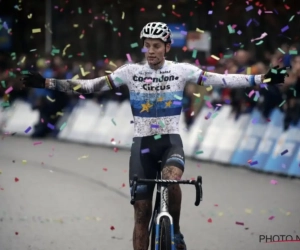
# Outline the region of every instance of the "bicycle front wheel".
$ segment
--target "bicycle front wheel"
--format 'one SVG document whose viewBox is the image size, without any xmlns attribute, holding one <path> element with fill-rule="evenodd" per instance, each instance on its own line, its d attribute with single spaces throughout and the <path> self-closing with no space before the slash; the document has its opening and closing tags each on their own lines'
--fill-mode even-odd
<svg viewBox="0 0 300 250">
<path fill-rule="evenodd" d="M 164 216 L 161 219 L 160 225 L 159 240 L 159 250 L 172 250 L 171 232 L 171 225 L 170 220 L 168 217 Z"/>
</svg>

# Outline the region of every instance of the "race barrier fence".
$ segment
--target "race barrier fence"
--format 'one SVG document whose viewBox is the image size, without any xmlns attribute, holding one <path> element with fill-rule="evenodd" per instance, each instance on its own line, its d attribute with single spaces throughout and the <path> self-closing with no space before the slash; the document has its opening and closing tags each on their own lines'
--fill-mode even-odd
<svg viewBox="0 0 300 250">
<path fill-rule="evenodd" d="M 232 165 L 238 167 L 244 167 L 265 172 L 281 174 L 293 177 L 300 177 L 300 122 L 295 126 L 291 126 L 287 131 L 283 131 L 283 114 L 277 109 L 273 110 L 269 120 L 264 119 L 258 110 L 254 110 L 251 114 L 245 114 L 236 120 L 231 112 L 231 106 L 224 105 L 209 118 L 207 116 L 209 108 L 203 107 L 189 130 L 186 129 L 183 114 L 180 121 L 180 133 L 182 137 L 186 157 L 200 161 L 202 160 Z M 102 106 L 90 100 L 80 100 L 71 112 L 65 111 L 55 128 L 57 132 L 56 138 L 60 140 L 130 149 L 132 143 L 133 131 L 133 119 L 129 100 L 122 103 L 111 101 Z M 11 107 L 4 109 L 0 112 L 0 127 L 3 133 L 16 133 L 20 135 L 28 136 L 32 134 L 33 130 L 24 132 L 29 127 L 33 127 L 39 119 L 38 112 L 32 110 L 29 104 L 20 100 L 16 100 Z"/>
</svg>

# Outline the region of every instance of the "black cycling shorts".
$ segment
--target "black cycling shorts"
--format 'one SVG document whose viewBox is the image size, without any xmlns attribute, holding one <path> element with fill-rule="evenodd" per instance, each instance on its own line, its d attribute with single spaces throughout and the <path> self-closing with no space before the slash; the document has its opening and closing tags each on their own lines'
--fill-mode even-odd
<svg viewBox="0 0 300 250">
<path fill-rule="evenodd" d="M 180 135 L 176 134 L 172 134 L 170 135 L 161 135 L 161 138 L 158 139 L 153 136 L 139 137 L 133 137 L 133 143 L 131 149 L 131 153 L 129 167 L 129 182 L 131 187 L 132 180 L 134 175 L 138 175 L 138 178 L 149 179 L 155 179 L 159 170 L 160 172 L 164 167 L 169 166 L 174 166 L 179 168 L 184 171 L 185 160 L 182 141 Z M 152 199 L 154 189 L 155 185 L 147 184 L 149 185 L 138 185 L 137 189 L 136 200 Z"/>
</svg>

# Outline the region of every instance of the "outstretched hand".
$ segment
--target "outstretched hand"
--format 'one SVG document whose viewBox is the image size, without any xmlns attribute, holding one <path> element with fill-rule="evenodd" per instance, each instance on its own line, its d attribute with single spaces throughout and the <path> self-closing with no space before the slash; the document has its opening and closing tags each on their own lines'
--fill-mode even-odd
<svg viewBox="0 0 300 250">
<path fill-rule="evenodd" d="M 45 88 L 45 85 L 46 79 L 37 72 L 31 71 L 28 72 L 30 73 L 24 74 L 23 78 L 20 79 L 24 87 L 37 88 Z"/>
<path fill-rule="evenodd" d="M 292 68 L 290 67 L 281 67 L 280 69 L 278 65 L 269 70 L 264 76 L 264 83 L 271 85 L 281 84 L 285 82 L 285 77 L 287 77 L 289 76 L 287 71 Z"/>
</svg>

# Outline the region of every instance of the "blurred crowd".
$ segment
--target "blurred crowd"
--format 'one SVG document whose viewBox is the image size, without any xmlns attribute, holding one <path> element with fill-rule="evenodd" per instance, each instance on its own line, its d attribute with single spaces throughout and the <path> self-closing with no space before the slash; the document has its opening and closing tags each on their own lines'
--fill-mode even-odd
<svg viewBox="0 0 300 250">
<path fill-rule="evenodd" d="M 250 51 L 242 50 L 225 52 L 219 61 L 209 56 L 205 63 L 197 66 L 209 71 L 224 74 L 230 73 L 265 74 L 271 65 L 292 66 L 285 84 L 280 86 L 254 87 L 261 94 L 257 100 L 253 96 L 249 98 L 249 94 L 253 88 L 230 89 L 226 88 L 215 88 L 211 90 L 192 84 L 187 84 L 184 94 L 183 108 L 187 129 L 191 126 L 195 118 L 205 103 L 202 98 L 208 95 L 212 104 L 226 104 L 232 106 L 232 114 L 237 119 L 243 114 L 252 112 L 253 108 L 258 108 L 265 119 L 268 119 L 273 109 L 279 107 L 284 114 L 282 125 L 285 130 L 298 123 L 300 116 L 300 53 L 300 46 L 283 44 L 281 48 L 271 53 L 266 52 L 262 61 L 257 61 L 252 56 Z M 16 58 L 0 53 L 0 94 L 2 110 L 11 106 L 16 99 L 22 99 L 30 103 L 33 110 L 39 110 L 40 119 L 34 128 L 33 137 L 46 137 L 51 131 L 47 126 L 48 122 L 54 125 L 58 122 L 61 112 L 72 109 L 79 101 L 78 95 L 52 91 L 45 89 L 21 89 L 20 80 L 22 72 L 30 69 L 39 71 L 46 78 L 69 79 L 77 76 L 82 79 L 91 79 L 108 74 L 127 62 L 121 59 L 115 60 L 107 58 L 96 62 L 91 62 L 77 58 L 67 58 L 56 55 L 30 58 L 26 55 L 22 55 Z M 120 102 L 129 99 L 129 92 L 127 86 L 123 86 L 118 90 L 121 94 L 110 91 L 86 95 L 85 98 L 93 100 L 100 105 L 111 99 Z M 13 91 L 7 94 L 4 92 L 12 85 Z M 194 94 L 201 93 L 201 102 Z M 193 60 L 187 59 L 182 61 L 194 64 Z M 136 63 L 137 59 L 132 56 L 132 61 Z M 284 104 L 279 106 L 284 100 Z"/>
</svg>

